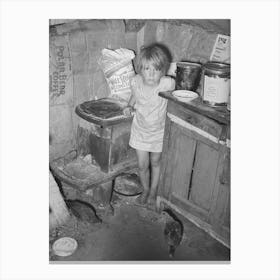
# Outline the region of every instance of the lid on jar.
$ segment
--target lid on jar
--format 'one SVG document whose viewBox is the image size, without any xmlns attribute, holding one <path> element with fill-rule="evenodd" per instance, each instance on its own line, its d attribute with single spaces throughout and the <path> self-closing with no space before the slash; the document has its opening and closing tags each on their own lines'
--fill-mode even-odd
<svg viewBox="0 0 280 280">
<path fill-rule="evenodd" d="M 205 69 L 212 71 L 223 73 L 229 73 L 230 71 L 230 64 L 223 63 L 217 62 L 207 62 L 204 66 Z"/>
<path fill-rule="evenodd" d="M 191 66 L 189 67 L 193 66 L 197 67 L 201 67 L 201 64 L 195 62 L 185 61 L 179 61 L 181 62 L 177 62 L 177 66 L 180 67 L 184 67 Z"/>
</svg>

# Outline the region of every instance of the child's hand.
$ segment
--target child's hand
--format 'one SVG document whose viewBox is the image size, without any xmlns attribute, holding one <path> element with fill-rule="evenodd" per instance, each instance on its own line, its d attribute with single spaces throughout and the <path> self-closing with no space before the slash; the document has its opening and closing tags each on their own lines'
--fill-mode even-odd
<svg viewBox="0 0 280 280">
<path fill-rule="evenodd" d="M 130 106 L 126 107 L 123 109 L 123 114 L 126 116 L 131 116 L 132 115 L 134 111 L 132 107 Z"/>
</svg>

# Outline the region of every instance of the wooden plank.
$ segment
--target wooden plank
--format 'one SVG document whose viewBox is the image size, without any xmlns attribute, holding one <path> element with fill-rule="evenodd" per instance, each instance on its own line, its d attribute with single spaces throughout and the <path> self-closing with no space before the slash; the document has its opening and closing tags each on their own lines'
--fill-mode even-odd
<svg viewBox="0 0 280 280">
<path fill-rule="evenodd" d="M 230 150 L 225 148 L 221 154 L 215 183 L 216 187 L 213 202 L 210 213 L 210 221 L 213 225 L 213 223 L 218 223 L 227 227 L 230 227 Z"/>
<path fill-rule="evenodd" d="M 209 216 L 209 223 L 212 224 L 214 223 L 216 219 L 215 216 L 214 212 L 215 212 L 217 202 L 219 193 L 220 186 L 219 181 L 219 175 L 222 173 L 224 160 L 224 151 L 226 150 L 223 146 L 220 150 L 220 156 L 218 162 L 217 171 L 215 181 L 215 185 L 213 193 L 212 203 Z"/>
<path fill-rule="evenodd" d="M 183 129 L 185 129 L 186 133 L 190 133 L 190 137 L 192 137 L 192 135 L 196 135 L 200 136 L 201 140 L 202 141 L 207 140 L 209 144 L 210 143 L 214 143 L 223 145 L 227 145 L 225 141 L 220 141 L 220 139 L 199 128 L 194 126 L 188 122 L 187 122 L 176 116 L 170 113 L 167 113 L 168 118 L 174 123 L 175 123 L 181 127 Z"/>
<path fill-rule="evenodd" d="M 177 99 L 172 95 L 172 91 L 168 91 L 166 92 L 160 92 L 159 95 L 160 96 L 169 100 L 171 102 L 169 103 L 174 103 L 181 107 L 186 108 L 203 115 L 206 116 L 223 124 L 229 125 L 230 123 L 230 112 L 224 107 L 218 108 L 220 107 L 212 107 L 204 104 L 201 99 L 200 97 L 193 100 L 187 103 L 182 102 Z"/>
<path fill-rule="evenodd" d="M 215 203 L 213 203 L 213 211 L 211 211 L 210 218 L 210 223 L 214 224 L 212 223 L 227 224 L 229 227 L 229 216 L 228 218 L 229 212 L 230 196 L 229 187 L 225 185 L 218 185 L 218 191 L 217 198 Z"/>
<path fill-rule="evenodd" d="M 166 198 L 167 198 L 170 191 L 170 185 L 166 184 L 165 184 L 167 168 L 169 161 L 169 145 L 171 144 L 170 135 L 171 126 L 171 122 L 169 118 L 166 118 L 165 125 L 164 135 L 163 142 L 163 148 L 161 156 L 161 169 L 159 181 L 158 190 L 158 195 L 162 196 Z"/>
<path fill-rule="evenodd" d="M 176 126 L 180 127 L 182 133 L 191 138 L 195 140 L 203 143 L 218 151 L 219 150 L 221 149 L 222 145 L 218 143 L 216 143 L 209 139 L 205 137 L 204 137 L 195 131 L 192 131 L 181 125 L 176 123 L 172 122 L 172 125 L 176 125 Z"/>
<path fill-rule="evenodd" d="M 224 214 L 224 219 L 223 226 L 224 226 L 229 229 L 230 229 L 231 219 L 231 206 L 230 193 L 229 191 L 228 198 L 225 209 Z"/>
<path fill-rule="evenodd" d="M 177 168 L 180 168 L 181 161 L 182 155 L 182 149 L 178 144 L 177 137 L 180 137 L 180 130 L 177 126 L 173 125 L 171 125 L 169 138 L 170 140 L 170 145 L 168 148 L 167 157 L 167 161 L 164 175 L 163 192 L 165 193 L 165 197 L 167 197 L 168 198 L 173 190 L 174 184 L 173 180 L 174 176 L 178 176 L 181 177 L 178 181 L 179 185 L 178 187 L 185 190 L 184 194 L 186 195 L 187 194 L 187 190 L 184 182 L 184 178 L 181 178 L 186 173 L 185 167 L 183 171 L 181 171 L 183 167 L 181 166 L 180 172 L 177 172 Z"/>
<path fill-rule="evenodd" d="M 60 158 L 55 160 L 50 163 L 51 169 L 55 177 L 76 189 L 84 191 L 95 186 L 96 185 L 104 183 L 112 180 L 121 173 L 133 170 L 138 167 L 136 159 L 131 159 L 122 162 L 118 164 L 114 165 L 114 169 L 108 172 L 102 172 L 99 166 L 91 165 L 93 164 L 88 164 L 86 167 L 87 170 L 90 170 L 85 178 L 79 178 L 75 176 L 67 171 L 67 166 L 77 159 L 73 156 L 72 161 L 65 163 L 64 158 Z"/>
<path fill-rule="evenodd" d="M 172 194 L 169 200 L 170 200 L 170 202 L 176 205 L 181 209 L 183 209 L 188 212 L 197 217 L 201 220 L 205 222 L 209 221 L 208 220 L 208 211 L 205 210 L 192 203 L 190 200 L 186 200 L 186 199 L 180 196 L 175 193 L 172 193 Z"/>
<path fill-rule="evenodd" d="M 219 157 L 219 152 L 212 148 L 200 142 L 197 146 L 196 156 L 194 165 L 192 181 L 191 185 L 190 198 L 191 201 L 200 207 L 208 211 L 210 210 L 215 182 L 218 163 Z"/>
<path fill-rule="evenodd" d="M 209 135 L 209 137 L 205 137 L 205 135 L 200 133 L 202 132 L 198 130 L 199 129 L 193 130 L 189 127 L 192 126 L 188 123 L 184 121 L 179 118 L 172 116 L 171 122 L 176 125 L 180 127 L 183 133 L 192 138 L 198 141 L 202 142 L 216 150 L 220 150 L 220 149 L 222 145 L 226 146 L 228 144 L 224 143 L 219 143 L 218 138 L 216 138 L 213 136 Z"/>
<path fill-rule="evenodd" d="M 168 102 L 168 106 L 167 111 L 172 114 L 178 117 L 184 121 L 191 124 L 196 127 L 218 138 L 220 138 L 222 131 L 223 125 L 214 120 L 211 119 L 181 106 L 173 102 Z"/>
<path fill-rule="evenodd" d="M 170 185 L 172 188 L 172 193 L 176 193 L 177 195 L 187 199 L 190 183 L 192 171 L 194 155 L 196 146 L 196 141 L 190 138 L 181 132 L 181 127 L 174 125 L 172 128 L 172 132 L 171 137 L 173 144 L 170 150 L 169 155 L 170 155 L 169 160 L 169 172 L 170 170 L 169 176 L 171 176 Z"/>
</svg>

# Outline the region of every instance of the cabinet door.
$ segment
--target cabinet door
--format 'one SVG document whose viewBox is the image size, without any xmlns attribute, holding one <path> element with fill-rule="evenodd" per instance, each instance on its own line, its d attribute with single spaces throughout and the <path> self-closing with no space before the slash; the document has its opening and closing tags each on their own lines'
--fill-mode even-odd
<svg viewBox="0 0 280 280">
<path fill-rule="evenodd" d="M 230 149 L 225 147 L 222 153 L 220 158 L 216 180 L 215 203 L 213 203 L 210 216 L 210 223 L 218 227 L 229 230 L 230 228 Z"/>
<path fill-rule="evenodd" d="M 167 152 L 168 153 L 165 173 L 164 176 L 164 191 L 165 195 L 169 200 L 172 193 L 174 193 L 183 199 L 187 200 L 188 198 L 189 189 L 192 173 L 193 164 L 195 151 L 196 147 L 196 141 L 184 133 L 180 127 L 176 124 L 172 124 L 170 129 L 169 140 L 170 145 Z"/>
<path fill-rule="evenodd" d="M 215 182 L 217 171 L 219 156 L 219 151 L 209 146 L 202 142 L 198 142 L 196 152 L 194 164 L 193 169 L 193 173 L 192 180 L 190 188 L 190 195 L 189 200 L 197 206 L 202 208 L 208 212 L 210 209 L 213 197 L 213 193 L 215 185 Z"/>
<path fill-rule="evenodd" d="M 197 217 L 206 222 L 209 222 L 209 213 L 215 197 L 214 194 L 217 173 L 217 169 L 220 155 L 219 144 L 212 143 L 212 141 L 201 136 L 176 123 L 172 122 L 169 135 L 169 144 L 167 161 L 164 176 L 164 181 L 163 185 L 166 193 L 165 197 L 172 203 L 187 212 Z"/>
</svg>

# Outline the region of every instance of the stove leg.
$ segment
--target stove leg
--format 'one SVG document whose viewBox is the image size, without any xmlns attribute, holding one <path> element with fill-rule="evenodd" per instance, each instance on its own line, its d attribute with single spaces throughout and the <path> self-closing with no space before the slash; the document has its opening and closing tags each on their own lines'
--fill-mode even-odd
<svg viewBox="0 0 280 280">
<path fill-rule="evenodd" d="M 101 186 L 103 191 L 103 199 L 102 197 L 104 208 L 105 206 L 105 216 L 110 215 L 114 215 L 114 209 L 112 205 L 111 204 L 111 200 L 113 191 L 114 179 L 113 181 L 109 181 L 104 183 L 103 182 Z"/>
</svg>

